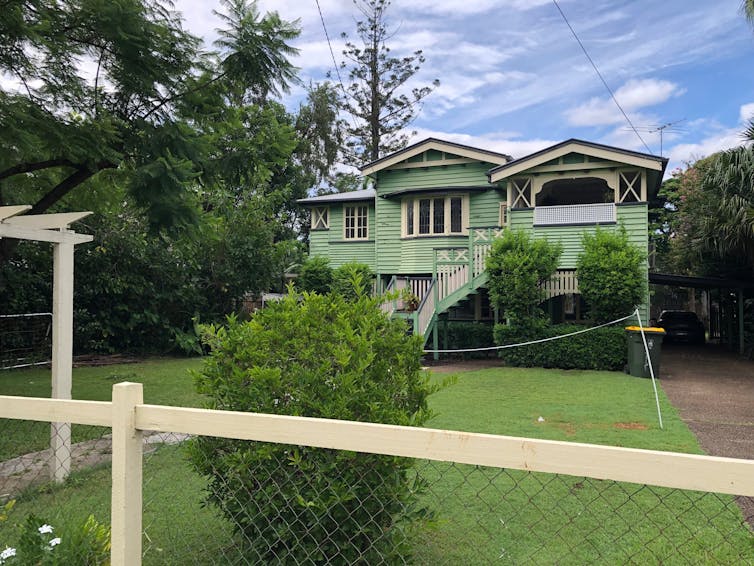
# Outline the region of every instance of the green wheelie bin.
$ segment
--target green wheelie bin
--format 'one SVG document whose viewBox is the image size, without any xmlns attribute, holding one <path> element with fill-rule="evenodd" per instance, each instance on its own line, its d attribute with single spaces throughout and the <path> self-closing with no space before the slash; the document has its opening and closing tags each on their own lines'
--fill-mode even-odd
<svg viewBox="0 0 754 566">
<path fill-rule="evenodd" d="M 651 377 L 649 362 L 651 363 L 655 378 L 659 378 L 662 344 L 665 333 L 665 329 L 654 327 L 644 327 L 643 331 L 646 338 L 647 348 L 649 351 L 649 361 L 647 359 L 641 328 L 637 326 L 628 326 L 626 330 L 628 342 L 628 356 L 627 373 L 633 376 L 647 378 Z"/>
</svg>

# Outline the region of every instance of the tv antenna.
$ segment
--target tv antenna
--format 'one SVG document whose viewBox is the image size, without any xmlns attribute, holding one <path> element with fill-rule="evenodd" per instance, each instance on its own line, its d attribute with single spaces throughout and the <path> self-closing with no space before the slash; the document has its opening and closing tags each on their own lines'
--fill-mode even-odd
<svg viewBox="0 0 754 566">
<path fill-rule="evenodd" d="M 685 118 L 662 124 L 644 126 L 636 128 L 637 130 L 653 134 L 659 132 L 660 142 L 660 158 L 663 154 L 663 135 L 666 131 L 670 133 L 683 133 L 685 130 L 676 126 L 678 124 L 686 120 Z"/>
</svg>

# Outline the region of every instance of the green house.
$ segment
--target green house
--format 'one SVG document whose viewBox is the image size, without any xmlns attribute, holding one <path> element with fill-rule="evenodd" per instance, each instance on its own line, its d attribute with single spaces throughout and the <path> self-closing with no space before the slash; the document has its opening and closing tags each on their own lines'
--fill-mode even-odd
<svg viewBox="0 0 754 566">
<path fill-rule="evenodd" d="M 441 320 L 493 320 L 486 288 L 485 260 L 493 239 L 507 228 L 530 231 L 535 237 L 562 242 L 563 252 L 556 276 L 545 288 L 549 312 L 555 321 L 580 320 L 583 314 L 575 268 L 581 249 L 582 233 L 600 226 L 611 230 L 622 223 L 635 246 L 648 249 L 648 199 L 659 189 L 668 159 L 579 140 L 571 139 L 516 160 L 507 155 L 437 139 L 430 138 L 366 165 L 361 172 L 371 180 L 370 189 L 301 199 L 301 203 L 311 208 L 310 256 L 327 256 L 334 268 L 352 260 L 368 264 L 377 275 L 380 290 L 410 288 L 420 299 L 419 309 L 409 315 L 417 333 L 437 338 L 437 323 Z M 384 307 L 389 311 L 400 310 L 400 300 Z"/>
</svg>

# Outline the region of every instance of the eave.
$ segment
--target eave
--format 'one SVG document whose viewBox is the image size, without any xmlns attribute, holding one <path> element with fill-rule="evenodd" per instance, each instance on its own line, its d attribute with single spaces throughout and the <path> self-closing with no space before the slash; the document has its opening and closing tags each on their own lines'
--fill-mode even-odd
<svg viewBox="0 0 754 566">
<path fill-rule="evenodd" d="M 361 170 L 363 175 L 369 176 L 429 150 L 435 150 L 448 153 L 482 162 L 496 164 L 503 164 L 509 162 L 512 158 L 508 155 L 465 145 L 433 138 L 428 138 L 424 140 L 365 165 Z M 433 162 L 427 162 L 427 166 L 431 166 Z"/>
<path fill-rule="evenodd" d="M 570 139 L 563 142 L 516 160 L 503 164 L 488 171 L 488 178 L 492 184 L 506 179 L 570 153 L 578 153 L 592 157 L 614 161 L 624 164 L 643 168 L 659 172 L 661 178 L 669 159 L 652 155 L 576 139 Z M 585 162 L 584 169 L 588 168 L 589 164 Z"/>
</svg>

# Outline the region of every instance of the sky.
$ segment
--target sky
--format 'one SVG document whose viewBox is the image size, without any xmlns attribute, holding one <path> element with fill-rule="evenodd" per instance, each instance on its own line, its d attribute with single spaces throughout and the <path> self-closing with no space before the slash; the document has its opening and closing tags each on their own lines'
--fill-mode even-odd
<svg viewBox="0 0 754 566">
<path fill-rule="evenodd" d="M 593 0 L 559 0 L 560 7 L 641 138 L 633 131 L 581 49 L 552 0 L 393 0 L 385 16 L 393 35 L 388 45 L 397 57 L 421 49 L 427 59 L 410 86 L 423 86 L 438 78 L 441 84 L 426 100 L 411 130 L 417 131 L 411 142 L 431 136 L 521 157 L 572 137 L 660 155 L 660 126 L 671 124 L 662 131 L 662 155 L 670 159 L 668 172 L 716 151 L 741 144 L 745 120 L 754 116 L 754 30 L 740 13 L 741 0 L 645 0 L 623 1 Z M 259 0 L 261 11 L 277 11 L 283 20 L 297 20 L 302 34 L 292 43 L 300 52 L 293 60 L 303 84 L 322 81 L 334 67 L 322 22 L 323 18 L 337 62 L 341 62 L 344 43 L 342 31 L 354 38 L 358 13 L 351 0 L 320 0 L 321 20 L 316 0 Z M 185 17 L 187 29 L 211 44 L 221 23 L 213 12 L 222 6 L 209 0 L 177 0 L 175 6 Z M 295 87 L 284 102 L 293 110 L 303 98 L 303 87 Z"/>
</svg>

